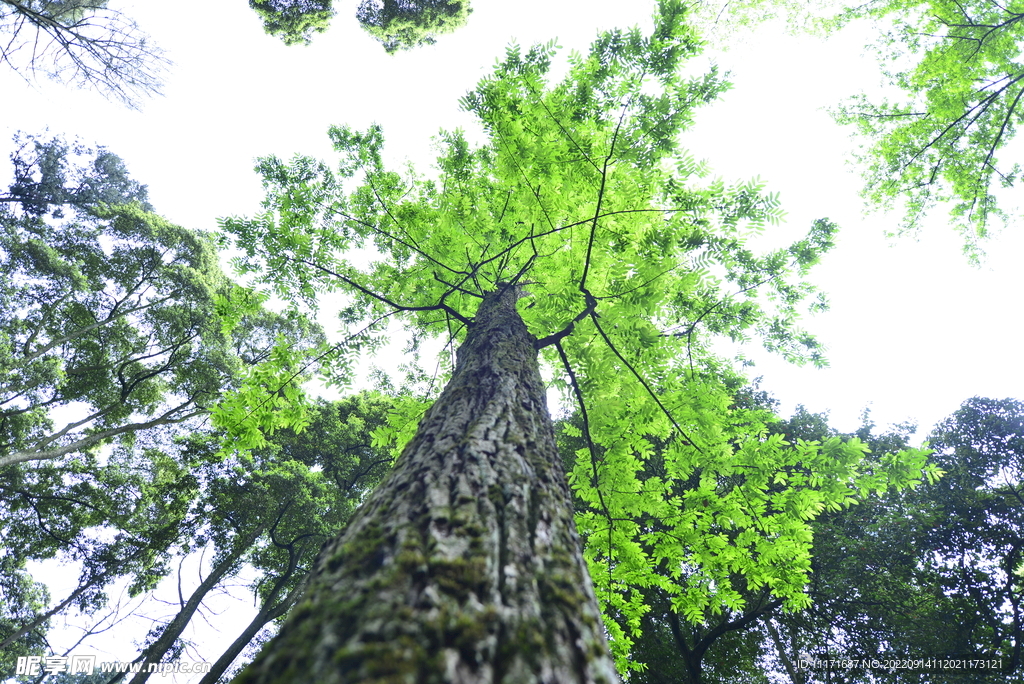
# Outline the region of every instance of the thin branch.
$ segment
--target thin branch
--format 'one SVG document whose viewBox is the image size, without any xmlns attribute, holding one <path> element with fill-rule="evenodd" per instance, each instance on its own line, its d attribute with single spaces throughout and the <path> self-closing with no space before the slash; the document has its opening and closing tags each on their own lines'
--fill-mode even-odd
<svg viewBox="0 0 1024 684">
<path fill-rule="evenodd" d="M 612 550 L 611 537 L 613 525 L 612 520 L 612 515 L 605 501 L 600 486 L 597 462 L 597 448 L 592 438 L 588 413 L 581 389 L 573 369 L 559 340 L 555 340 L 554 344 L 570 380 L 570 384 L 579 406 L 583 424 L 583 431 L 590 456 L 591 465 L 594 488 L 597 493 L 599 502 L 606 518 L 609 522 L 609 548 L 608 559 L 609 581 L 609 602 L 612 589 Z"/>
<path fill-rule="evenodd" d="M 659 408 L 689 445 L 694 447 L 698 452 L 703 453 L 701 447 L 684 431 L 647 382 L 634 367 L 621 353 L 607 335 L 601 326 L 596 313 L 592 313 L 590 316 L 601 337 L 620 361 L 640 383 L 648 394 L 655 402 Z"/>
<path fill-rule="evenodd" d="M 468 324 L 470 320 L 454 309 L 443 303 L 429 306 L 403 306 L 392 301 L 386 297 L 364 287 L 353 280 L 324 266 L 306 259 L 283 255 L 286 259 L 305 264 L 338 279 L 362 293 L 387 305 L 398 311 L 445 311 L 461 322 Z"/>
<path fill-rule="evenodd" d="M 579 285 L 580 290 L 586 294 L 590 293 L 586 288 L 586 282 L 588 275 L 597 226 L 606 187 L 608 169 L 615 152 L 615 147 L 620 130 L 624 122 L 629 102 L 623 108 L 614 132 L 608 153 L 604 161 L 601 173 L 601 182 L 599 187 L 594 216 L 591 220 L 591 226 L 583 268 L 582 274 Z"/>
<path fill-rule="evenodd" d="M 539 350 L 552 344 L 558 345 L 561 340 L 573 332 L 575 325 L 590 315 L 595 313 L 597 303 L 597 299 L 588 292 L 584 294 L 587 306 L 576 316 L 561 330 L 557 332 L 540 339 L 535 342 L 535 348 Z"/>
<path fill-rule="evenodd" d="M 142 95 L 159 94 L 160 75 L 170 63 L 139 29 L 138 25 L 121 12 L 97 5 L 82 8 L 86 12 L 79 17 L 62 20 L 36 10 L 17 0 L 3 0 L 1 7 L 8 9 L 6 13 L 0 11 L 0 20 L 11 37 L 10 41 L 0 49 L 0 60 L 9 66 L 26 82 L 40 73 L 59 82 L 76 86 L 93 86 L 104 95 L 137 109 Z M 25 51 L 24 58 L 17 53 Z"/>
</svg>

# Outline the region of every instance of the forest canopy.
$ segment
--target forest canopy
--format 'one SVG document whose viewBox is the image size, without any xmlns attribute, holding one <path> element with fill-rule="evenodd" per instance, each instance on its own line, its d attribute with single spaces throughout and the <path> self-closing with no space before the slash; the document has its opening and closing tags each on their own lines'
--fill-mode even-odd
<svg viewBox="0 0 1024 684">
<path fill-rule="evenodd" d="M 757 346 L 796 366 L 827 367 L 826 341 L 812 331 L 830 303 L 813 278 L 843 250 L 841 225 L 821 215 L 784 239 L 782 202 L 769 183 L 718 179 L 678 141 L 731 86 L 718 68 L 695 69 L 706 38 L 687 6 L 664 0 L 650 29 L 607 29 L 583 52 L 514 44 L 458 103 L 483 134 L 445 126 L 434 140 L 435 165 L 392 164 L 392 130 L 375 124 L 330 126 L 333 157 L 263 155 L 255 165 L 265 196 L 258 210 L 221 219 L 216 232 L 181 227 L 156 211 L 152 190 L 128 174 L 129 159 L 57 135 L 20 135 L 15 141 L 10 181 L 0 204 L 0 344 L 0 674 L 27 682 L 94 681 L 97 675 L 56 669 L 123 620 L 148 626 L 118 645 L 118 657 L 135 668 L 113 678 L 141 684 L 167 663 L 207 660 L 196 682 L 360 681 L 827 682 L 839 673 L 807 664 L 809 654 L 893 656 L 972 655 L 999 664 L 970 681 L 1020 682 L 1021 463 L 1024 411 L 1018 400 L 975 397 L 916 439 L 910 423 L 879 429 L 866 411 L 859 430 L 839 430 L 826 413 L 782 412 L 770 386 L 751 377 L 745 351 Z M 253 3 L 270 32 L 290 43 L 308 43 L 334 15 L 330 4 Z M 386 30 L 376 37 L 390 51 L 418 49 L 465 22 L 469 5 L 445 4 L 461 21 L 404 28 L 399 45 Z M 865 667 L 841 672 L 846 683 L 954 681 L 943 673 Z M 218 614 L 220 595 L 245 593 L 251 612 Z M 875 324 L 850 321 L 851 336 L 893 336 Z M 56 585 L 46 575 L 58 563 L 72 584 Z M 47 12 L 76 22 L 82 15 L 47 4 Z M 59 647 L 71 622 L 84 637 Z M 852 14 L 819 27 L 838 32 Z M 204 622 L 224 635 L 214 646 Z M 985 231 L 970 229 L 970 250 Z"/>
</svg>

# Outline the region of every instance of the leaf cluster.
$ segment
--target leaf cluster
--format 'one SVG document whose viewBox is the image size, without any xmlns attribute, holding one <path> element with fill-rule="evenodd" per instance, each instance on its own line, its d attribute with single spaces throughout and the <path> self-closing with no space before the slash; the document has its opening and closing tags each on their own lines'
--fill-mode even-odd
<svg viewBox="0 0 1024 684">
<path fill-rule="evenodd" d="M 469 0 L 363 0 L 357 9 L 356 16 L 365 31 L 381 44 L 389 54 L 425 45 L 435 44 L 438 36 L 455 31 L 465 25 L 472 11 Z"/>
<path fill-rule="evenodd" d="M 329 24 L 335 13 L 332 0 L 249 0 L 249 5 L 262 20 L 266 33 L 280 38 L 285 45 L 307 45 L 311 43 L 314 34 L 323 33 L 329 28 Z"/>
</svg>

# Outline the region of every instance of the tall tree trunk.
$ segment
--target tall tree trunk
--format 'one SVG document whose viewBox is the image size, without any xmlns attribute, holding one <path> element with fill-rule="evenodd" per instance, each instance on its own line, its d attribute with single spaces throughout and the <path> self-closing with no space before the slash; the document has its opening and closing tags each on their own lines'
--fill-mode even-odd
<svg viewBox="0 0 1024 684">
<path fill-rule="evenodd" d="M 790 679 L 793 684 L 805 684 L 805 679 L 801 671 L 797 668 L 789 654 L 786 646 L 771 618 L 765 620 L 765 625 L 775 647 L 776 651 L 788 674 Z M 800 656 L 794 651 L 793 655 Z"/>
<path fill-rule="evenodd" d="M 284 583 L 295 570 L 294 566 L 289 569 L 287 575 L 280 578 L 273 592 L 267 597 L 261 610 L 250 622 L 242 632 L 212 665 L 210 671 L 205 674 L 198 684 L 216 684 L 238 656 L 268 622 L 275 620 L 285 613 L 295 602 L 305 588 L 308 577 L 295 587 L 280 601 L 275 603 L 278 596 L 283 589 Z"/>
<path fill-rule="evenodd" d="M 571 499 L 558 456 L 533 339 L 515 308 L 518 288 L 508 287 L 485 298 L 459 352 L 453 379 L 427 414 L 390 475 L 359 509 L 342 535 L 325 547 L 317 561 L 308 592 L 292 612 L 279 633 L 235 682 L 242 684 L 371 684 L 611 684 L 619 680 L 608 652 L 599 610 L 572 519 Z"/>
<path fill-rule="evenodd" d="M 267 523 L 262 523 L 253 530 L 241 541 L 236 544 L 236 548 L 218 564 L 211 569 L 210 573 L 181 606 L 179 612 L 164 628 L 160 635 L 150 646 L 146 648 L 134 662 L 142 661 L 141 669 L 129 684 L 145 684 L 153 673 L 148 671 L 149 667 L 160 663 L 163 658 L 182 634 L 207 595 L 219 584 L 226 574 L 236 569 L 241 559 L 267 527 Z M 109 681 L 113 684 L 123 679 L 127 675 L 121 674 Z"/>
</svg>

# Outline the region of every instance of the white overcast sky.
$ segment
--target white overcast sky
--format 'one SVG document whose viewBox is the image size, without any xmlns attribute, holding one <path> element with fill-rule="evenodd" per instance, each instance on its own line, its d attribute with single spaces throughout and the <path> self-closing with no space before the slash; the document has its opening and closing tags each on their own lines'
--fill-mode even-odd
<svg viewBox="0 0 1024 684">
<path fill-rule="evenodd" d="M 863 34 L 821 40 L 787 38 L 777 27 L 763 27 L 727 53 L 707 56 L 732 72 L 733 89 L 717 104 L 698 112 L 696 126 L 685 135 L 683 145 L 711 163 L 714 175 L 737 181 L 759 176 L 781 196 L 788 224 L 765 235 L 767 241 L 786 245 L 822 216 L 842 226 L 838 248 L 821 263 L 813 278 L 831 297 L 832 311 L 803 321 L 829 348 L 830 369 L 798 368 L 760 354 L 753 375 L 764 375 L 763 386 L 782 400 L 784 415 L 801 402 L 814 411 L 830 410 L 834 427 L 856 429 L 861 410 L 870 404 L 877 424 L 916 420 L 924 432 L 971 396 L 1022 397 L 1023 372 L 1017 356 L 1024 271 L 1019 265 L 1024 245 L 1019 228 L 989 242 L 989 259 L 980 269 L 969 267 L 941 210 L 935 213 L 920 240 L 887 241 L 883 233 L 896 227 L 896 215 L 863 215 L 857 176 L 847 163 L 856 142 L 822 110 L 849 94 L 878 87 L 877 64 L 863 54 Z M 217 216 L 254 213 L 262 196 L 252 168 L 255 156 L 304 154 L 331 158 L 326 131 L 331 124 L 382 124 L 392 160 L 412 159 L 422 168 L 431 161 L 430 138 L 440 128 L 473 127 L 456 103 L 493 65 L 513 38 L 523 46 L 557 37 L 564 48 L 584 49 L 599 29 L 648 24 L 653 3 L 598 0 L 477 0 L 467 26 L 432 47 L 390 57 L 362 32 L 353 16 L 356 2 L 342 3 L 332 29 L 307 48 L 287 48 L 264 33 L 245 0 L 120 4 L 175 61 L 162 96 L 147 103 L 141 113 L 129 111 L 92 94 L 46 84 L 33 90 L 5 71 L 0 74 L 0 151 L 6 156 L 13 131 L 60 133 L 103 145 L 123 158 L 133 176 L 148 186 L 158 212 L 183 225 L 214 230 Z M 214 660 L 224 647 L 206 638 L 201 655 Z"/>
</svg>

